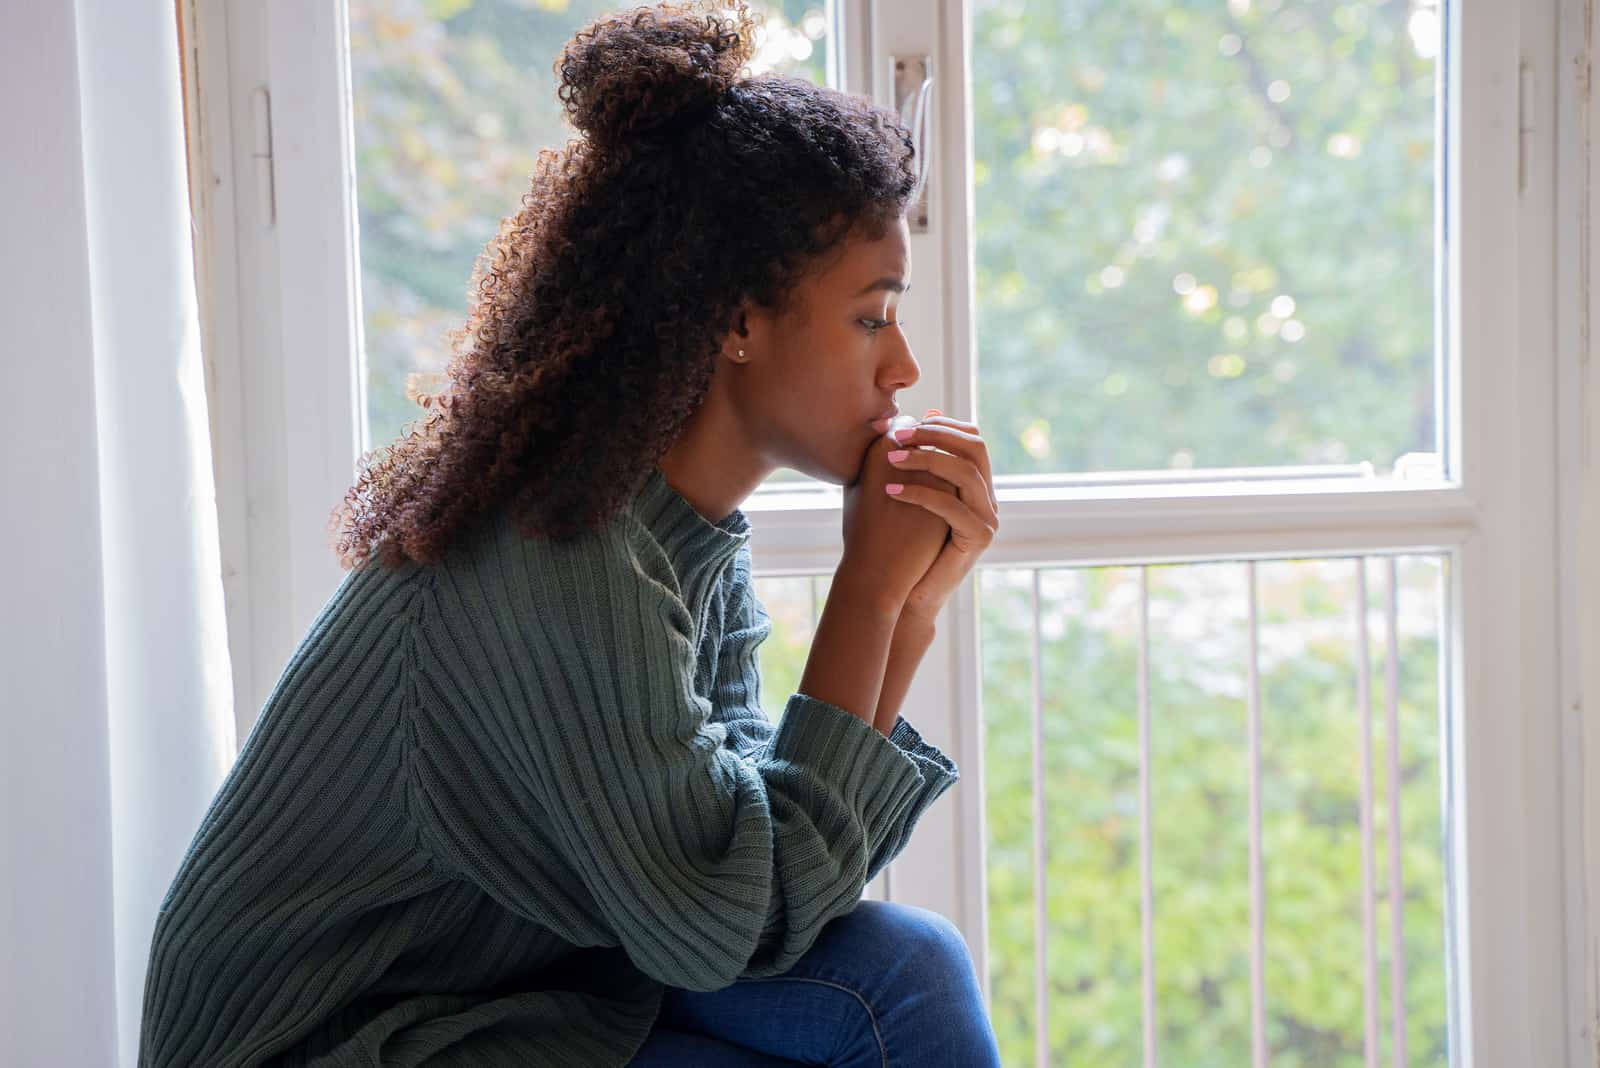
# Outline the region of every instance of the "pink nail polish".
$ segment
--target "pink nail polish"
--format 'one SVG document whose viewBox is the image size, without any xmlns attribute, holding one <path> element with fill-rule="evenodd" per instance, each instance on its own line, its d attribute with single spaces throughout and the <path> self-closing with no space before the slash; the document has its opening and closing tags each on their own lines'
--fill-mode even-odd
<svg viewBox="0 0 1600 1068">
<path fill-rule="evenodd" d="M 909 450 L 895 450 L 887 453 L 887 459 L 892 462 L 900 462 L 906 459 L 909 454 Z"/>
<path fill-rule="evenodd" d="M 904 487 L 903 484 L 893 483 L 889 483 L 885 487 L 887 493 L 891 495 L 897 495 L 901 493 Z"/>
<path fill-rule="evenodd" d="M 914 427 L 902 427 L 891 431 L 890 435 L 897 444 L 902 444 L 906 443 L 906 439 L 912 435 L 915 429 Z"/>
</svg>

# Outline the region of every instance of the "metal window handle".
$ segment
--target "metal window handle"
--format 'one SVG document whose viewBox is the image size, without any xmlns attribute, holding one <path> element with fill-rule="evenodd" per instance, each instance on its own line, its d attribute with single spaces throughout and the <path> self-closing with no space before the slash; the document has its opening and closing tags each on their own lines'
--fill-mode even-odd
<svg viewBox="0 0 1600 1068">
<path fill-rule="evenodd" d="M 927 179 L 930 172 L 929 161 L 931 120 L 928 105 L 933 80 L 930 70 L 930 58 L 926 55 L 893 56 L 893 88 L 895 109 L 901 121 L 911 133 L 915 148 L 914 163 L 916 175 L 916 184 L 911 205 L 906 209 L 910 232 L 923 233 L 928 231 L 928 212 Z"/>
</svg>

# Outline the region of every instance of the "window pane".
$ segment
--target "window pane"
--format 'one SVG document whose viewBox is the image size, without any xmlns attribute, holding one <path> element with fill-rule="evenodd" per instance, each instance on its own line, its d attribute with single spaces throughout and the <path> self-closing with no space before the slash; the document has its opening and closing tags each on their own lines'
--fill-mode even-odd
<svg viewBox="0 0 1600 1068">
<path fill-rule="evenodd" d="M 562 47 L 580 27 L 620 6 L 599 0 L 416 0 L 401 4 L 351 0 L 349 7 L 368 429 L 364 449 L 391 442 L 424 413 L 407 395 L 413 375 L 423 393 L 439 387 L 450 354 L 446 334 L 466 321 L 471 270 L 478 254 L 497 231 L 500 218 L 516 211 L 541 148 L 561 145 L 574 135 L 555 96 L 554 66 Z M 766 35 L 749 67 L 752 72 L 774 70 L 822 80 L 831 21 L 824 0 L 749 5 L 766 16 Z"/>
<path fill-rule="evenodd" d="M 1138 1064 L 1144 1055 L 1139 693 L 1140 567 L 1038 571 L 1040 776 L 1034 772 L 1034 571 L 986 569 L 981 580 L 989 942 L 993 1016 L 1005 1064 L 1036 1062 L 1036 970 L 1042 957 L 1050 1064 Z M 1363 1064 L 1366 998 L 1357 560 L 1339 559 L 1258 563 L 1264 1036 L 1273 1064 L 1356 1065 Z M 1150 836 L 1155 1036 L 1162 1064 L 1231 1066 L 1251 1063 L 1251 954 L 1248 564 L 1220 563 L 1148 569 Z M 1409 555 L 1396 559 L 1396 704 L 1407 1063 L 1448 1065 L 1438 668 L 1445 560 Z M 1373 938 L 1379 1063 L 1393 1063 L 1390 1002 L 1392 909 L 1389 840 L 1395 787 L 1388 774 L 1388 557 L 1366 560 L 1372 753 Z"/>
<path fill-rule="evenodd" d="M 1066 4 L 1034 0 L 974 0 L 973 30 L 977 307 L 981 418 L 998 474 L 1371 463 L 1383 475 L 1403 454 L 1435 452 L 1435 193 L 1440 17 L 1436 0 L 1144 0 Z"/>
<path fill-rule="evenodd" d="M 831 585 L 831 575 L 804 575 L 785 577 L 759 577 L 755 581 L 757 595 L 772 622 L 772 632 L 758 649 L 761 677 L 761 695 L 763 707 L 774 726 L 781 722 L 789 696 L 798 690 L 817 625 Z"/>
</svg>

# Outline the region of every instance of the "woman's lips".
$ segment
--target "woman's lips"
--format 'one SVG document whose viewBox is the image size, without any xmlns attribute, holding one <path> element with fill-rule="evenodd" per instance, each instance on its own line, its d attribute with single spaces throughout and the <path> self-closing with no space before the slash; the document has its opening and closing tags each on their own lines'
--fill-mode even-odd
<svg viewBox="0 0 1600 1068">
<path fill-rule="evenodd" d="M 887 432 L 890 425 L 895 418 L 899 417 L 899 413 L 898 406 L 887 410 L 870 424 L 874 431 L 881 434 Z"/>
<path fill-rule="evenodd" d="M 880 435 L 887 433 L 892 429 L 918 425 L 918 420 L 914 417 L 898 413 L 894 415 L 882 417 L 871 424 L 874 431 Z"/>
</svg>

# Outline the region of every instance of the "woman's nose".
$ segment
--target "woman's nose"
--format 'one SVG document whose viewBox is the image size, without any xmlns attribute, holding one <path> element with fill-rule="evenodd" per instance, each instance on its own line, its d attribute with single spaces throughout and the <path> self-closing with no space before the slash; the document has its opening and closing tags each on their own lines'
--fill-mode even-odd
<svg viewBox="0 0 1600 1068">
<path fill-rule="evenodd" d="M 909 343 L 902 335 L 901 344 L 897 347 L 895 356 L 885 368 L 885 381 L 886 391 L 909 388 L 917 382 L 920 377 L 920 369 Z"/>
</svg>

